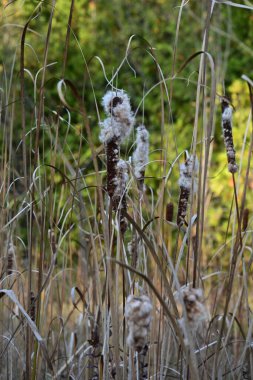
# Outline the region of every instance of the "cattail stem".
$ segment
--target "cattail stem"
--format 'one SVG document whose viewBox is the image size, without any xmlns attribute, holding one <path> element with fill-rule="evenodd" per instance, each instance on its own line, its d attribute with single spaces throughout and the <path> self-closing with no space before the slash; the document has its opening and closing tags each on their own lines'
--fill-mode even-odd
<svg viewBox="0 0 253 380">
<path fill-rule="evenodd" d="M 236 158 L 233 140 L 232 127 L 232 109 L 229 105 L 228 99 L 224 98 L 223 98 L 221 102 L 222 112 L 222 125 L 224 140 L 225 145 L 227 154 L 228 168 L 229 172 L 233 173 L 237 172 L 238 168 L 237 164 L 236 163 Z"/>
</svg>

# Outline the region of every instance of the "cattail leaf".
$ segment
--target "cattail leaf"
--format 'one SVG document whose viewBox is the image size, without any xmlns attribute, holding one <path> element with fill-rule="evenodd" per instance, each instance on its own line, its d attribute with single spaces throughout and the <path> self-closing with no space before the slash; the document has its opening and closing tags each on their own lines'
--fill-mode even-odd
<svg viewBox="0 0 253 380">
<path fill-rule="evenodd" d="M 171 287 L 166 276 L 164 272 L 163 267 L 156 253 L 155 249 L 153 245 L 144 233 L 143 231 L 127 212 L 124 212 L 124 215 L 137 231 L 142 239 L 143 239 L 150 251 L 159 269 L 165 284 L 165 287 L 168 292 L 170 301 L 172 305 L 174 311 L 177 317 L 179 316 L 176 303 L 175 302 L 171 288 Z"/>
<path fill-rule="evenodd" d="M 86 304 L 83 293 L 82 293 L 78 287 L 72 287 L 71 291 L 71 295 L 72 303 L 75 309 L 77 309 L 81 314 L 82 312 L 77 306 L 78 302 L 79 304 L 80 299 L 81 299 L 84 305 L 86 305 Z M 77 302 L 76 300 L 75 302 L 75 292 L 77 292 L 80 298 Z"/>
</svg>

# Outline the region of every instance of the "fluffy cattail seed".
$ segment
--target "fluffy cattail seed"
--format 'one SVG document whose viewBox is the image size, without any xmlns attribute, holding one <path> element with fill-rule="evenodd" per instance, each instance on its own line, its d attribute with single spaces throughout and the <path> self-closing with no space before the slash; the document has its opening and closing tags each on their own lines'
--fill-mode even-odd
<svg viewBox="0 0 253 380">
<path fill-rule="evenodd" d="M 134 117 L 131 108 L 129 99 L 126 93 L 122 89 L 117 91 L 108 91 L 103 98 L 102 102 L 105 112 L 108 116 L 104 121 L 100 123 L 101 130 L 100 137 L 100 141 L 105 144 L 107 167 L 107 191 L 110 197 L 113 197 L 117 184 L 114 182 L 117 175 L 117 165 L 119 161 L 120 144 L 124 141 L 125 138 L 129 136 L 134 122 Z"/>
<path fill-rule="evenodd" d="M 127 228 L 127 222 L 123 214 L 124 211 L 127 211 L 126 190 L 126 185 L 128 180 L 128 176 L 127 169 L 128 171 L 127 163 L 123 160 L 119 160 L 116 169 L 115 185 L 116 185 L 112 200 L 112 202 L 114 210 L 116 210 L 119 208 L 120 229 L 122 234 L 124 234 Z"/>
<path fill-rule="evenodd" d="M 145 168 L 148 163 L 149 147 L 149 134 L 145 126 L 143 125 L 142 125 L 137 128 L 136 149 L 133 154 L 133 158 L 134 174 L 138 182 L 138 186 L 140 190 L 144 191 L 144 184 Z"/>
<path fill-rule="evenodd" d="M 10 275 L 13 271 L 14 266 L 15 254 L 14 245 L 11 243 L 9 243 L 7 253 L 7 275 Z"/>
<path fill-rule="evenodd" d="M 128 345 L 132 346 L 136 351 L 140 352 L 145 345 L 145 341 L 147 336 L 149 327 L 151 322 L 151 317 L 152 305 L 150 299 L 145 295 L 138 297 L 131 295 L 127 299 L 125 313 L 125 315 L 129 330 L 129 335 L 128 333 L 127 341 Z"/>
<path fill-rule="evenodd" d="M 174 207 L 173 203 L 171 202 L 169 202 L 166 206 L 166 221 L 171 222 L 173 221 Z"/>
<path fill-rule="evenodd" d="M 187 207 L 191 191 L 193 184 L 193 193 L 197 190 L 196 180 L 194 177 L 198 171 L 198 162 L 197 157 L 191 155 L 189 156 L 187 151 L 187 157 L 185 163 L 180 165 L 180 180 L 179 178 L 180 194 L 178 203 L 177 224 L 180 228 L 185 222 L 185 218 L 187 213 Z"/>
<path fill-rule="evenodd" d="M 126 137 L 128 137 L 132 129 L 134 122 L 134 116 L 132 112 L 129 98 L 127 94 L 122 90 L 116 91 L 108 91 L 105 95 L 102 100 L 102 104 L 106 113 L 108 117 L 104 121 L 100 123 L 101 130 L 100 137 L 100 141 L 103 143 L 107 143 L 111 140 L 115 138 L 117 139 L 119 143 L 122 143 Z"/>
<path fill-rule="evenodd" d="M 230 173 L 234 173 L 237 172 L 238 168 L 236 161 L 235 151 L 233 142 L 232 125 L 232 109 L 229 105 L 229 102 L 227 98 L 223 97 L 221 101 L 222 115 L 222 127 L 225 146 L 226 148 L 228 165 L 228 169 Z"/>
<path fill-rule="evenodd" d="M 249 209 L 247 208 L 245 208 L 243 214 L 243 223 L 242 230 L 243 232 L 246 231 L 246 230 L 248 226 L 249 213 Z"/>
<path fill-rule="evenodd" d="M 182 290 L 183 301 L 186 309 L 187 317 L 190 327 L 194 330 L 196 330 L 200 322 L 207 320 L 208 316 L 207 311 L 203 303 L 203 293 L 202 289 L 199 289 L 186 287 L 186 288 Z M 181 322 L 183 322 L 182 319 Z"/>
</svg>

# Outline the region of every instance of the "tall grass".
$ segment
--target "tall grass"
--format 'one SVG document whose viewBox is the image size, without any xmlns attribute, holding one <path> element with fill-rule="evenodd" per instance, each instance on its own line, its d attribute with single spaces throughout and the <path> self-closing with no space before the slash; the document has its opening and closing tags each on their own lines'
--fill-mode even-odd
<svg viewBox="0 0 253 380">
<path fill-rule="evenodd" d="M 25 67 L 25 54 L 28 46 L 36 54 L 36 47 L 26 43 L 27 33 L 40 14 L 44 1 L 38 3 L 22 31 L 9 67 L 9 57 L 2 57 L 0 91 L 1 127 L 1 212 L 0 225 L 2 248 L 1 254 L 0 321 L 0 374 L 2 379 L 236 379 L 253 378 L 251 293 L 252 289 L 252 195 L 253 107 L 253 82 L 247 75 L 243 77 L 251 108 L 247 125 L 240 126 L 245 132 L 243 141 L 235 141 L 238 171 L 234 169 L 220 180 L 231 185 L 228 216 L 223 217 L 226 231 L 219 246 L 212 245 L 212 236 L 215 232 L 210 225 L 210 213 L 215 211 L 216 204 L 211 191 L 216 130 L 221 128 L 225 93 L 220 94 L 220 84 L 223 80 L 222 64 L 209 53 L 209 38 L 215 6 L 241 6 L 230 1 L 204 2 L 203 38 L 196 53 L 192 54 L 181 66 L 177 67 L 177 48 L 180 41 L 180 27 L 186 1 L 182 1 L 179 9 L 170 76 L 166 77 L 153 49 L 145 40 L 133 35 L 126 44 L 126 54 L 110 78 L 101 59 L 97 57 L 106 84 L 104 92 L 111 91 L 112 97 L 104 111 L 96 94 L 89 68 L 95 62 L 84 63 L 94 101 L 95 114 L 91 115 L 77 77 L 75 83 L 68 79 L 69 40 L 74 37 L 72 24 L 75 2 L 71 1 L 62 62 L 55 63 L 50 60 L 52 25 L 57 9 L 57 0 L 50 4 L 47 31 L 43 47 L 43 59 L 35 74 Z M 126 110 L 131 121 L 120 118 L 116 112 L 124 103 L 119 96 L 129 97 L 116 86 L 125 64 L 133 74 L 134 69 L 129 63 L 136 39 L 142 52 L 154 63 L 158 79 L 153 88 L 146 89 L 141 97 L 129 92 L 132 111 Z M 191 139 L 182 146 L 177 126 L 173 121 L 173 104 L 174 94 L 179 83 L 185 83 L 185 91 L 195 91 L 194 118 Z M 158 132 L 145 123 L 145 102 L 158 87 L 160 99 L 161 136 L 158 151 L 154 148 Z M 114 122 L 120 124 L 126 141 L 114 133 L 110 138 L 99 141 L 99 125 L 110 129 Z M 47 79 L 48 71 L 56 65 L 60 69 L 61 77 L 54 81 L 53 89 Z M 52 90 L 57 96 L 57 108 L 48 104 L 46 100 Z M 186 77 L 185 72 L 190 67 L 197 71 L 197 81 Z M 231 124 L 233 108 L 230 101 L 226 100 Z M 3 14 L 16 5 L 3 3 Z M 240 11 L 252 11 L 251 5 L 245 2 Z M 125 132 L 135 118 L 136 122 L 132 133 Z M 222 171 L 228 171 L 225 157 Z M 217 223 L 215 228 L 217 235 L 222 227 Z"/>
</svg>

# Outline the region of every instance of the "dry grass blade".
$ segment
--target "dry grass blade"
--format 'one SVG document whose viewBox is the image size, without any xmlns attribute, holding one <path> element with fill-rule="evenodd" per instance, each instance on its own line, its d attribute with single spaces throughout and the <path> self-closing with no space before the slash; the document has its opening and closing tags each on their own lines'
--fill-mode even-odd
<svg viewBox="0 0 253 380">
<path fill-rule="evenodd" d="M 41 336 L 35 324 L 25 310 L 18 300 L 15 294 L 12 290 L 5 289 L 1 289 L 3 290 L 0 290 L 0 298 L 4 297 L 6 295 L 18 308 L 22 314 L 30 328 L 33 334 L 40 346 L 45 359 L 48 365 L 50 370 L 53 371 L 53 366 L 49 357 L 47 349 L 44 340 Z"/>
</svg>

